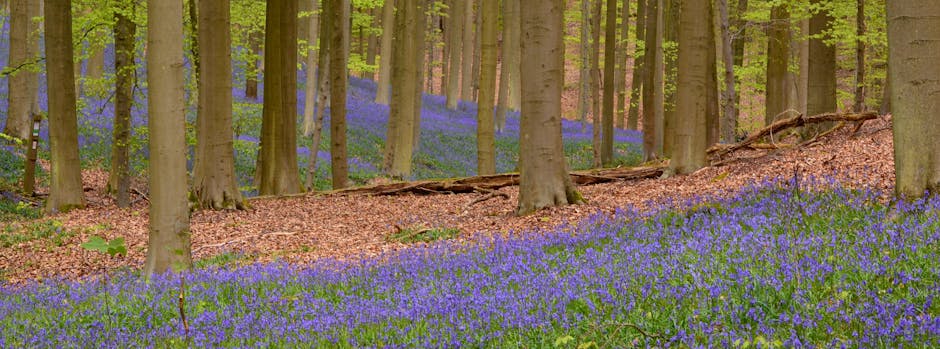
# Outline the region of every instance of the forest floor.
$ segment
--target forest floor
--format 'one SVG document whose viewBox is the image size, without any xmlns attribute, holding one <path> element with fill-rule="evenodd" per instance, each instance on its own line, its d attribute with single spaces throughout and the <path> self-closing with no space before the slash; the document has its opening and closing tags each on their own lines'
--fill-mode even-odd
<svg viewBox="0 0 940 349">
<path fill-rule="evenodd" d="M 773 150 L 745 150 L 732 154 L 733 161 L 725 161 L 723 165 L 706 167 L 692 174 L 662 179 L 623 181 L 579 187 L 588 203 L 548 209 L 521 218 L 513 215 L 519 190 L 514 186 L 500 189 L 508 198 L 496 198 L 472 204 L 484 194 L 452 194 L 381 196 L 335 196 L 313 193 L 294 197 L 255 199 L 250 201 L 251 209 L 240 211 L 197 211 L 191 217 L 193 255 L 196 261 L 226 260 L 240 263 L 263 262 L 276 260 L 299 263 L 325 258 L 348 260 L 376 257 L 410 247 L 389 237 L 399 229 L 457 229 L 457 241 L 470 242 L 477 237 L 496 234 L 506 235 L 537 234 L 541 230 L 575 223 L 597 214 L 610 215 L 617 209 L 633 207 L 640 210 L 696 198 L 733 195 L 743 188 L 767 181 L 797 179 L 806 186 L 812 179 L 837 181 L 848 187 L 865 188 L 890 193 L 894 182 L 893 147 L 889 116 L 867 122 L 855 135 L 846 127 L 806 146 Z M 87 208 L 45 218 L 61 223 L 56 239 L 35 239 L 0 248 L 1 278 L 13 284 L 48 278 L 76 279 L 124 267 L 140 268 L 145 258 L 148 214 L 144 183 L 137 183 L 136 203 L 129 209 L 118 208 L 104 190 L 108 174 L 100 169 L 83 172 Z M 112 258 L 80 247 L 92 234 L 108 239 L 124 237 L 128 256 Z M 37 224 L 32 221 L 12 224 Z"/>
</svg>

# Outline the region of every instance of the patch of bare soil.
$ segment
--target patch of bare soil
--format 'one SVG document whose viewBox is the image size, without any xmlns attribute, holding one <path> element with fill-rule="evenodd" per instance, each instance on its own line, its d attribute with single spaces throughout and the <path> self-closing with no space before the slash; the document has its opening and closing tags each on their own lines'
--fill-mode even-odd
<svg viewBox="0 0 940 349">
<path fill-rule="evenodd" d="M 324 258 L 346 260 L 373 257 L 407 248 L 405 244 L 387 241 L 387 236 L 398 228 L 455 228 L 461 231 L 458 239 L 466 242 L 476 236 L 493 234 L 518 235 L 580 221 L 595 213 L 611 214 L 618 208 L 632 206 L 642 210 L 667 200 L 679 201 L 702 196 L 731 196 L 744 187 L 777 178 L 833 178 L 849 186 L 890 192 L 894 181 L 893 148 L 889 117 L 868 122 L 854 135 L 850 127 L 844 128 L 803 147 L 772 150 L 743 150 L 730 155 L 733 159 L 719 166 L 707 167 L 692 174 L 664 179 L 625 181 L 585 186 L 579 188 L 589 203 L 545 210 L 520 218 L 513 214 L 518 194 L 516 186 L 498 190 L 506 196 L 471 204 L 485 194 L 453 194 L 382 196 L 327 196 L 313 193 L 298 197 L 252 200 L 250 211 L 200 211 L 193 214 L 191 224 L 194 258 L 199 260 L 225 253 L 240 253 L 255 261 L 281 260 L 302 263 Z M 77 278 L 123 267 L 139 268 L 143 263 L 147 241 L 148 203 L 140 194 L 132 208 L 119 209 L 105 192 L 107 173 L 100 171 L 86 171 L 83 177 L 88 208 L 46 218 L 58 220 L 74 235 L 64 238 L 59 247 L 49 239 L 39 239 L 0 249 L 0 268 L 3 278 L 12 283 L 55 277 Z M 91 235 L 125 238 L 128 249 L 127 257 L 113 259 L 78 247 Z M 141 183 L 136 183 L 140 193 L 146 191 Z"/>
</svg>

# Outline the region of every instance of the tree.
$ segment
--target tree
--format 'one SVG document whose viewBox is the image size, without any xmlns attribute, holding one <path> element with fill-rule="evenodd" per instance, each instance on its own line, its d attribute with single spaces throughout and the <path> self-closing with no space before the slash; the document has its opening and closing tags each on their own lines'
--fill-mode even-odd
<svg viewBox="0 0 940 349">
<path fill-rule="evenodd" d="M 724 143 L 733 143 L 735 140 L 735 133 L 737 126 L 737 107 L 735 103 L 737 94 L 733 48 L 733 35 L 731 31 L 728 6 L 728 0 L 717 0 L 720 18 L 720 30 L 722 41 L 722 59 L 725 73 L 724 78 L 725 88 L 722 95 L 722 101 L 724 108 L 720 124 L 720 141 Z"/>
<path fill-rule="evenodd" d="M 450 110 L 456 110 L 458 104 L 460 88 L 460 77 L 462 53 L 462 46 L 463 42 L 461 37 L 463 32 L 462 26 L 465 7 L 462 2 L 472 0 L 452 0 L 450 6 L 447 31 L 449 38 L 448 42 L 449 59 L 447 78 L 446 97 L 446 108 Z"/>
<path fill-rule="evenodd" d="M 628 51 L 629 26 L 630 10 L 630 0 L 624 0 L 622 5 L 621 26 L 620 38 L 617 42 L 616 54 L 615 81 L 615 85 L 617 96 L 616 98 L 617 104 L 615 111 L 615 128 L 624 128 L 626 124 L 626 114 L 628 109 L 626 97 L 627 93 L 626 84 L 627 79 Z"/>
<path fill-rule="evenodd" d="M 395 64 L 393 68 L 393 84 L 388 133 L 389 137 L 386 147 L 392 147 L 386 152 L 392 154 L 391 165 L 389 173 L 395 178 L 408 178 L 411 174 L 413 154 L 414 150 L 415 124 L 419 120 L 421 109 L 420 95 L 422 91 L 420 75 L 424 68 L 414 62 L 422 62 L 424 38 L 421 34 L 425 29 L 420 17 L 424 15 L 424 0 L 400 0 L 400 4 L 395 21 L 396 25 L 394 36 L 395 45 L 393 51 Z"/>
<path fill-rule="evenodd" d="M 855 93 L 855 99 L 853 108 L 856 112 L 860 112 L 866 109 L 865 100 L 866 96 L 865 87 L 866 69 L 865 65 L 866 53 L 866 45 L 865 41 L 866 29 L 865 6 L 865 0 L 857 0 L 856 29 L 856 70 Z"/>
<path fill-rule="evenodd" d="M 709 45 L 715 46 L 708 38 L 710 16 L 701 16 L 710 12 L 710 0 L 682 0 L 680 13 L 680 21 L 683 25 L 679 30 L 677 121 L 674 155 L 670 162 L 670 168 L 678 174 L 691 173 L 705 165 L 706 135 L 706 116 L 708 65 Z"/>
<path fill-rule="evenodd" d="M 345 19 L 349 10 L 348 4 L 342 0 L 326 0 L 330 4 L 324 11 L 330 15 L 323 17 L 331 23 L 330 34 L 330 44 L 331 50 L 330 59 L 331 117 L 330 121 L 332 186 L 334 190 L 346 187 L 348 183 L 348 171 L 346 141 L 346 120 L 347 50 L 342 49 L 347 47 L 348 41 Z"/>
<path fill-rule="evenodd" d="M 592 13 L 590 22 L 591 28 L 591 49 L 590 53 L 591 59 L 590 73 L 591 79 L 590 91 L 592 111 L 592 135 L 593 167 L 598 168 L 602 166 L 601 157 L 601 107 L 602 103 L 600 94 L 602 87 L 600 64 L 601 17 L 603 16 L 603 0 L 594 0 L 592 4 Z"/>
<path fill-rule="evenodd" d="M 114 26 L 115 50 L 115 110 L 113 132 L 111 167 L 108 186 L 108 191 L 115 194 L 118 207 L 130 207 L 129 194 L 130 185 L 129 166 L 129 147 L 131 126 L 130 122 L 133 103 L 133 88 L 136 83 L 136 64 L 134 63 L 135 49 L 136 23 L 132 19 L 136 10 L 136 3 L 132 1 L 119 1 L 114 13 L 116 20 Z"/>
<path fill-rule="evenodd" d="M 212 209 L 243 209 L 245 204 L 235 179 L 233 133 L 227 131 L 232 129 L 232 69 L 229 0 L 198 1 L 198 49 L 202 57 L 200 63 L 197 127 L 197 142 L 194 169 L 193 196 L 200 207 Z"/>
<path fill-rule="evenodd" d="M 561 127 L 561 95 L 564 84 L 564 47 L 563 36 L 564 0 L 523 0 L 524 4 L 521 8 L 522 56 L 527 57 L 527 64 L 521 67 L 522 95 L 523 99 L 520 132 L 520 191 L 516 213 L 523 215 L 545 207 L 578 203 L 584 201 L 568 175 L 562 146 Z"/>
<path fill-rule="evenodd" d="M 617 12 L 617 4 L 616 0 L 607 0 L 607 8 L 606 31 L 604 55 L 604 82 L 603 111 L 602 122 L 600 126 L 602 131 L 602 137 L 600 153 L 601 161 L 605 165 L 613 163 L 613 143 L 614 111 L 614 94 L 615 90 L 614 79 L 615 74 L 614 71 L 616 54 Z"/>
<path fill-rule="evenodd" d="M 497 34 L 499 15 L 498 0 L 482 0 L 480 10 L 482 18 L 481 33 L 481 53 L 480 87 L 477 130 L 477 162 L 479 175 L 494 174 L 496 170 L 495 163 L 495 138 L 494 111 L 496 66 L 497 54 Z"/>
<path fill-rule="evenodd" d="M 142 273 L 147 276 L 191 267 L 192 263 L 187 197 L 186 148 L 184 129 L 185 118 L 183 64 L 183 10 L 181 1 L 150 0 L 147 7 L 148 31 L 147 41 L 148 99 L 148 117 L 150 157 L 149 182 L 150 196 L 149 236 L 146 261 Z M 46 10 L 51 10 L 49 3 L 63 3 L 56 0 L 47 0 Z"/>
<path fill-rule="evenodd" d="M 518 80 L 519 70 L 518 60 L 514 60 L 519 51 L 520 43 L 513 40 L 518 37 L 513 35 L 514 32 L 513 27 L 519 27 L 518 13 L 513 11 L 518 5 L 519 0 L 502 0 L 503 11 L 502 20 L 503 24 L 502 39 L 502 54 L 497 101 L 497 106 L 494 118 L 497 132 L 501 132 L 505 129 L 507 113 L 510 108 L 510 97 L 513 80 Z"/>
<path fill-rule="evenodd" d="M 662 46 L 663 38 L 663 13 L 662 9 L 663 0 L 652 0 L 647 5 L 647 13 L 645 29 L 646 39 L 644 59 L 644 65 L 647 69 L 643 86 L 643 131 L 644 159 L 648 161 L 663 156 L 664 124 L 663 59 L 663 50 Z"/>
<path fill-rule="evenodd" d="M 394 0 L 385 0 L 383 6 L 381 47 L 380 51 L 379 64 L 378 86 L 375 101 L 377 104 L 388 105 L 390 102 L 390 95 L 392 62 L 393 50 L 392 45 L 394 25 Z"/>
<path fill-rule="evenodd" d="M 768 33 L 768 41 L 766 73 L 765 108 L 765 125 L 769 125 L 776 121 L 777 117 L 786 111 L 789 105 L 787 96 L 789 89 L 787 75 L 789 66 L 790 48 L 790 14 L 786 4 L 777 4 L 771 8 L 770 17 L 771 22 Z"/>
<path fill-rule="evenodd" d="M 462 26 L 462 51 L 463 56 L 461 60 L 461 99 L 467 101 L 473 101 L 472 85 L 472 81 L 478 78 L 473 72 L 472 65 L 475 48 L 474 41 L 474 0 L 463 0 L 464 8 L 462 18 L 464 22 Z"/>
<path fill-rule="evenodd" d="M 73 60 L 71 0 L 46 0 L 44 4 L 45 8 L 45 50 L 47 70 L 47 86 L 56 86 L 56 88 L 50 88 L 48 94 L 49 116 L 49 132 L 52 169 L 51 173 L 50 194 L 45 207 L 46 212 L 64 212 L 84 206 L 82 182 L 78 144 L 75 85 L 73 75 Z"/>
<path fill-rule="evenodd" d="M 308 8 L 312 13 L 305 23 L 309 28 L 304 31 L 310 48 L 307 53 L 305 62 L 306 68 L 305 101 L 303 116 L 303 133 L 305 137 L 311 137 L 311 145 L 309 151 L 308 163 L 304 186 L 308 190 L 313 190 L 313 181 L 315 176 L 318 157 L 318 149 L 320 142 L 322 127 L 322 118 L 317 118 L 318 96 L 317 92 L 321 75 L 318 69 L 318 51 L 315 47 L 319 36 L 319 27 L 318 0 L 310 0 Z"/>
<path fill-rule="evenodd" d="M 631 81 L 630 107 L 628 111 L 627 128 L 633 130 L 637 130 L 639 122 L 639 112 L 641 93 L 645 79 L 646 72 L 644 64 L 645 59 L 645 55 L 649 52 L 646 48 L 646 38 L 645 33 L 647 25 L 647 3 L 654 0 L 637 0 L 637 5 L 636 26 L 635 30 L 636 34 L 636 48 L 634 54 L 634 66 Z"/>
<path fill-rule="evenodd" d="M 260 140 L 259 195 L 282 195 L 302 192 L 296 154 L 296 113 L 297 103 L 296 86 L 297 76 L 296 72 L 297 60 L 297 1 L 269 1 L 266 7 L 265 40 L 264 58 L 265 64 L 262 130 Z"/>
<path fill-rule="evenodd" d="M 589 112 L 591 82 L 593 78 L 591 74 L 591 69 L 592 65 L 591 60 L 592 56 L 591 51 L 590 40 L 593 27 L 590 14 L 591 14 L 591 0 L 581 0 L 581 14 L 580 47 L 579 92 L 578 114 L 580 119 L 581 127 L 581 131 L 584 132 L 587 124 L 587 116 Z M 593 151 L 596 155 L 598 149 L 594 147 Z"/>
<path fill-rule="evenodd" d="M 940 189 L 940 135 L 937 125 L 940 120 L 940 99 L 936 98 L 940 90 L 940 68 L 937 64 L 937 58 L 940 53 L 940 43 L 936 39 L 940 34 L 940 3 L 932 0 L 892 0 L 887 3 L 890 91 L 893 120 L 896 184 L 895 189 L 898 195 L 913 198 L 922 197 L 926 192 L 935 193 Z"/>
<path fill-rule="evenodd" d="M 7 121 L 3 130 L 4 134 L 23 140 L 27 140 L 31 131 L 32 121 L 31 113 L 39 113 L 38 99 L 39 77 L 34 67 L 37 57 L 38 26 L 32 18 L 39 15 L 39 1 L 33 0 L 11 0 L 10 5 L 9 54 L 8 67 L 4 73 L 8 75 L 8 98 Z"/>
<path fill-rule="evenodd" d="M 809 55 L 807 105 L 807 115 L 815 115 L 830 112 L 835 112 L 837 107 L 836 92 L 836 62 L 835 47 L 830 45 L 825 42 L 831 29 L 833 19 L 828 7 L 829 3 L 824 0 L 811 0 L 810 3 L 814 10 L 809 22 Z M 827 123 L 804 127 L 802 137 L 808 139 L 830 127 L 832 123 Z"/>
</svg>

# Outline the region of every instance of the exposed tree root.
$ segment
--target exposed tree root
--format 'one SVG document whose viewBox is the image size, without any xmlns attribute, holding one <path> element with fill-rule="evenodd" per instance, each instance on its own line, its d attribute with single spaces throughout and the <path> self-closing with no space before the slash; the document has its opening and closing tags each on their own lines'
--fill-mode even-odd
<svg viewBox="0 0 940 349">
<path fill-rule="evenodd" d="M 804 145 L 809 144 L 815 141 L 820 137 L 827 135 L 835 130 L 844 126 L 846 122 L 853 122 L 856 124 L 854 132 L 857 132 L 865 121 L 877 118 L 878 114 L 874 112 L 865 112 L 861 113 L 828 113 L 811 116 L 798 115 L 790 118 L 777 121 L 770 125 L 751 134 L 744 140 L 735 144 L 725 145 L 720 144 L 712 147 L 707 151 L 712 161 L 713 165 L 717 163 L 722 163 L 722 158 L 735 151 L 745 148 L 754 148 L 756 142 L 770 135 L 777 134 L 785 130 L 810 124 L 814 124 L 826 122 L 837 121 L 841 122 L 836 127 L 817 136 L 807 142 L 804 142 L 799 145 Z M 776 148 L 782 147 L 780 145 L 772 144 Z"/>
</svg>

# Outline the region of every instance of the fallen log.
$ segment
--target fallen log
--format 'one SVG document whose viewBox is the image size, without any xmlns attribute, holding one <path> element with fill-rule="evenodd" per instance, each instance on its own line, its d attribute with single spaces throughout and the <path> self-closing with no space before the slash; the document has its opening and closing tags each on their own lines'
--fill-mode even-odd
<svg viewBox="0 0 940 349">
<path fill-rule="evenodd" d="M 713 161 L 718 161 L 723 157 L 733 152 L 744 148 L 748 148 L 754 143 L 767 136 L 779 133 L 785 130 L 810 124 L 836 121 L 845 122 L 857 122 L 856 130 L 863 122 L 877 118 L 878 114 L 874 112 L 865 112 L 863 113 L 828 113 L 811 116 L 798 115 L 787 119 L 780 120 L 751 134 L 747 138 L 740 142 L 728 145 L 724 144 L 715 145 L 707 150 L 707 154 L 712 157 Z"/>
<path fill-rule="evenodd" d="M 409 182 L 399 182 L 369 186 L 342 189 L 324 193 L 328 195 L 338 195 L 342 196 L 355 195 L 396 195 L 408 193 L 422 195 L 442 192 L 447 193 L 469 193 L 483 191 L 490 192 L 505 187 L 519 185 L 519 173 L 514 173 L 478 176 L 443 180 L 428 180 Z M 569 174 L 574 184 L 579 185 L 589 185 L 610 182 L 660 177 L 667 166 L 660 164 L 648 166 L 625 168 L 617 168 L 581 171 L 574 171 Z"/>
</svg>

